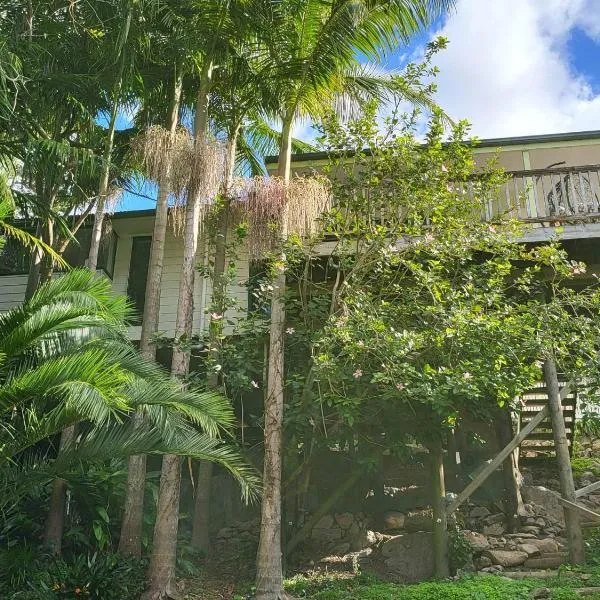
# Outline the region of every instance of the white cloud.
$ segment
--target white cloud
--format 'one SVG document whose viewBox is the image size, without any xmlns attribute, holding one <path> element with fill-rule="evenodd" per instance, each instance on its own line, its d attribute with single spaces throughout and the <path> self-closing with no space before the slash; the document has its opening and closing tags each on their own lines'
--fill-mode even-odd
<svg viewBox="0 0 600 600">
<path fill-rule="evenodd" d="M 594 129 L 600 129 L 600 95 L 594 95 L 584 76 L 573 71 L 569 63 L 567 42 L 574 28 L 581 28 L 590 36 L 600 41 L 600 0 L 458 0 L 456 9 L 447 19 L 439 33 L 449 38 L 450 46 L 435 59 L 441 70 L 438 80 L 438 101 L 454 118 L 466 118 L 473 123 L 473 132 L 481 137 L 495 137 Z"/>
</svg>

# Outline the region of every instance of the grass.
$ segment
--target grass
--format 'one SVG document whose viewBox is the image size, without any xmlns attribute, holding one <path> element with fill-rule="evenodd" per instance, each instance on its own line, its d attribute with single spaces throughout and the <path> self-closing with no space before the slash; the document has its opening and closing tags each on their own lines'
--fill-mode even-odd
<svg viewBox="0 0 600 600">
<path fill-rule="evenodd" d="M 317 600 L 520 600 L 528 600 L 533 589 L 548 588 L 552 590 L 550 598 L 554 600 L 570 600 L 582 597 L 574 591 L 576 588 L 600 586 L 600 569 L 589 569 L 585 572 L 564 572 L 556 578 L 546 580 L 534 579 L 513 580 L 500 576 L 472 576 L 449 582 L 428 582 L 405 586 L 400 584 L 383 582 L 371 576 L 361 575 L 351 577 L 338 574 L 299 576 L 287 580 L 286 589 L 293 597 Z M 586 598 L 600 598 L 600 594 L 597 594 Z"/>
</svg>

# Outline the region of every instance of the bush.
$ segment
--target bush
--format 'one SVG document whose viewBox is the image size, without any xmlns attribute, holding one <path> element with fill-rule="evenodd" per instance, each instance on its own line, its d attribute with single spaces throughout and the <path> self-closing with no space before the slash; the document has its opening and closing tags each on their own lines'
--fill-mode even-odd
<svg viewBox="0 0 600 600">
<path fill-rule="evenodd" d="M 575 477 L 580 477 L 584 473 L 589 471 L 593 473 L 596 477 L 600 477 L 600 463 L 598 459 L 592 458 L 573 458 L 571 461 L 572 470 Z"/>
<path fill-rule="evenodd" d="M 17 588 L 11 586 L 10 593 L 6 588 L 7 600 L 54 600 L 59 598 L 65 600 L 75 600 L 83 598 L 90 600 L 137 600 L 144 589 L 145 566 L 143 562 L 113 554 L 100 554 L 96 553 L 90 556 L 77 556 L 71 561 L 50 558 L 40 559 L 33 565 L 29 565 L 29 573 L 25 581 Z"/>
</svg>

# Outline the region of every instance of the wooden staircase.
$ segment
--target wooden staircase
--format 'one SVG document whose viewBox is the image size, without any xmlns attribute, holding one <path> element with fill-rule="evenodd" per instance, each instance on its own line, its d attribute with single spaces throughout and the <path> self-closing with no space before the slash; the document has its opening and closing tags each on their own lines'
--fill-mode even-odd
<svg viewBox="0 0 600 600">
<path fill-rule="evenodd" d="M 524 461 L 556 457 L 550 417 L 548 417 L 523 441 L 520 447 L 520 460 Z M 538 382 L 534 387 L 522 395 L 523 407 L 520 414 L 521 429 L 541 410 L 547 405 L 548 396 L 545 382 Z M 562 405 L 570 451 L 572 452 L 574 435 L 577 400 L 577 393 L 573 390 L 563 401 Z M 566 382 L 561 380 L 558 384 L 562 390 Z"/>
</svg>

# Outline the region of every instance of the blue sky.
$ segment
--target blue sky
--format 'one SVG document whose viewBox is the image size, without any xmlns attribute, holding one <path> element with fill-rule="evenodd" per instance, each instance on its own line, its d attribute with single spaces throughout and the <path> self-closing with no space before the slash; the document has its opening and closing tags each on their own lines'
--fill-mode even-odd
<svg viewBox="0 0 600 600">
<path fill-rule="evenodd" d="M 399 48 L 385 66 L 390 69 L 400 67 L 412 57 L 418 57 L 427 41 L 440 34 L 450 39 L 449 48 L 440 54 L 435 61 L 441 71 L 438 77 L 438 102 L 453 118 L 467 118 L 472 124 L 472 133 L 481 137 L 503 137 L 596 129 L 600 129 L 600 0 L 456 0 L 456 8 L 419 37 L 407 48 Z M 127 210 L 153 207 L 153 202 L 126 193 L 119 210 Z M 311 139 L 314 134 L 309 124 L 300 124 L 295 132 L 300 138 Z M 153 195 L 153 189 L 144 189 L 144 194 Z"/>
</svg>

